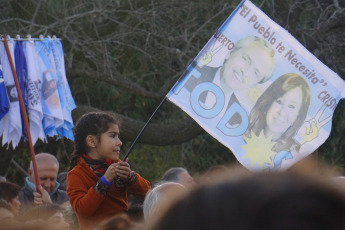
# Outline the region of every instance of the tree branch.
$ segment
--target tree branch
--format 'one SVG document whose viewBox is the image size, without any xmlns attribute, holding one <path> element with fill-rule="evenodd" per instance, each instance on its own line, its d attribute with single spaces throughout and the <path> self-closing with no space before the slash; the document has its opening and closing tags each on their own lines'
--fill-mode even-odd
<svg viewBox="0 0 345 230">
<path fill-rule="evenodd" d="M 185 119 L 172 124 L 161 124 L 153 123 L 149 124 L 138 141 L 140 143 L 152 145 L 162 146 L 179 144 L 190 140 L 205 132 L 195 121 L 188 117 Z M 122 138 L 132 142 L 137 136 L 141 130 L 144 126 L 145 122 L 136 120 L 126 116 L 112 112 L 115 114 L 121 119 L 121 134 Z M 84 114 L 88 112 L 97 111 L 101 110 L 88 106 L 78 106 L 73 112 L 73 119 L 76 121 Z"/>
</svg>

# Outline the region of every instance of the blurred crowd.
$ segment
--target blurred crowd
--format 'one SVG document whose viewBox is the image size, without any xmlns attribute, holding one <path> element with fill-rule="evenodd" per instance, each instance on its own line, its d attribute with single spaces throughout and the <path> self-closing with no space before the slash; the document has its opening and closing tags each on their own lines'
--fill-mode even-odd
<svg viewBox="0 0 345 230">
<path fill-rule="evenodd" d="M 71 156 L 69 172 L 59 173 L 59 162 L 53 154 L 47 153 L 36 154 L 33 162 L 28 167 L 23 188 L 1 176 L 0 187 L 0 229 L 7 230 L 180 230 L 254 230 L 345 230 L 345 178 L 341 173 L 324 166 L 315 161 L 302 160 L 285 171 L 270 171 L 252 172 L 239 165 L 234 166 L 218 165 L 212 167 L 202 174 L 191 175 L 187 168 L 175 167 L 169 169 L 162 175 L 158 175 L 159 181 L 150 182 L 131 169 L 128 159 L 120 160 L 119 155 L 122 142 L 119 138 L 120 124 L 118 120 L 113 114 L 105 112 L 93 112 L 83 115 L 74 126 L 74 150 Z"/>
<path fill-rule="evenodd" d="M 46 153 L 36 155 L 39 179 L 39 193 L 35 186 L 35 180 L 32 174 L 32 164 L 28 170 L 28 176 L 25 180 L 23 188 L 16 184 L 9 181 L 2 177 L 0 183 L 0 229 L 13 230 L 38 230 L 42 229 L 61 230 L 91 229 L 96 230 L 170 230 L 243 229 L 301 229 L 305 230 L 330 229 L 345 229 L 345 178 L 341 172 L 331 171 L 314 163 L 304 162 L 284 172 L 250 172 L 240 167 L 220 165 L 210 168 L 207 172 L 193 177 L 186 168 L 178 167 L 170 168 L 161 176 L 161 180 L 152 183 L 145 196 L 140 199 L 127 192 L 127 210 L 106 218 L 102 219 L 90 226 L 83 228 L 79 225 L 78 216 L 71 205 L 66 192 L 66 172 L 58 173 L 58 162 L 54 156 Z"/>
</svg>

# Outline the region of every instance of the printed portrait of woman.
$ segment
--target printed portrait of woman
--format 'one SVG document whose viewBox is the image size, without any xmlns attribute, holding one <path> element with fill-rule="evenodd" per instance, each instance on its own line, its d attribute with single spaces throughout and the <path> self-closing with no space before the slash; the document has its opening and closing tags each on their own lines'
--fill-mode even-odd
<svg viewBox="0 0 345 230">
<path fill-rule="evenodd" d="M 272 83 L 259 98 L 249 115 L 249 125 L 244 135 L 250 139 L 252 134 L 259 136 L 262 130 L 266 138 L 271 137 L 275 144 L 272 149 L 273 152 L 288 151 L 298 151 L 301 145 L 293 139 L 293 138 L 305 120 L 308 110 L 310 102 L 310 90 L 306 81 L 300 75 L 293 73 L 288 73 L 281 76 Z"/>
</svg>

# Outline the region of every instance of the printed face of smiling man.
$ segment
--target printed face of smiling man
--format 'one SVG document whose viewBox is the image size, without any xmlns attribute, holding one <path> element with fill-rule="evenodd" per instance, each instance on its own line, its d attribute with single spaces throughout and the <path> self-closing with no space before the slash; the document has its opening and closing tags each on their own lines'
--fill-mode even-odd
<svg viewBox="0 0 345 230">
<path fill-rule="evenodd" d="M 273 57 L 268 47 L 264 46 L 257 42 L 252 42 L 246 46 L 232 51 L 229 55 L 223 66 L 221 70 L 221 81 L 223 89 L 226 91 L 232 90 L 233 91 L 241 90 L 245 90 L 250 88 L 261 82 L 264 78 L 271 75 L 274 68 L 274 64 Z"/>
</svg>

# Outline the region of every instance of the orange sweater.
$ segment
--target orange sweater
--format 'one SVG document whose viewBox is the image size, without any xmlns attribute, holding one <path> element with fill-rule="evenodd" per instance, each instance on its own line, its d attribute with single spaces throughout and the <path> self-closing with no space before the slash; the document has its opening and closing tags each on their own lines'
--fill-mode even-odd
<svg viewBox="0 0 345 230">
<path fill-rule="evenodd" d="M 85 162 L 81 157 L 77 164 L 67 175 L 67 194 L 73 209 L 76 212 L 80 226 L 80 229 L 91 229 L 101 221 L 127 210 L 128 206 L 127 201 L 127 191 L 137 197 L 144 198 L 150 187 L 150 183 L 138 174 L 135 182 L 131 186 L 123 188 L 118 188 L 113 184 L 107 193 L 106 197 L 104 197 L 93 189 L 93 187 L 99 179 L 99 178 Z"/>
</svg>

